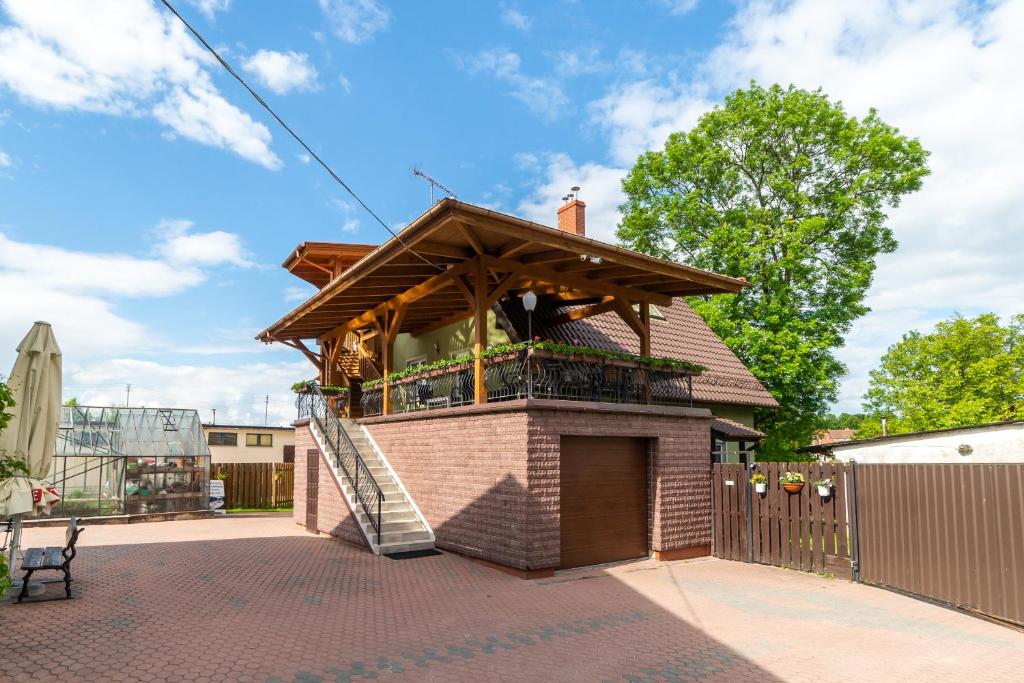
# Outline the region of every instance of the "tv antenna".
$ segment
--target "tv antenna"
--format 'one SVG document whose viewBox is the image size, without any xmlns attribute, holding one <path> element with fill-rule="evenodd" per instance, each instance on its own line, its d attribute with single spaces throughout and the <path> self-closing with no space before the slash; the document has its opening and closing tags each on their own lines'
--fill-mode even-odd
<svg viewBox="0 0 1024 683">
<path fill-rule="evenodd" d="M 413 167 L 413 175 L 421 178 L 427 182 L 430 186 L 430 204 L 432 207 L 435 203 L 434 196 L 434 189 L 437 188 L 450 198 L 457 199 L 456 193 L 439 181 L 418 167 Z"/>
</svg>

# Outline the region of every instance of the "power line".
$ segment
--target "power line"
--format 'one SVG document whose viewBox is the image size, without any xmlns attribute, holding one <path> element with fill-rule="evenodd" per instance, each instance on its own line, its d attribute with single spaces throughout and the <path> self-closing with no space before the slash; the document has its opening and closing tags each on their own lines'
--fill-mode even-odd
<svg viewBox="0 0 1024 683">
<path fill-rule="evenodd" d="M 331 177 L 353 197 L 364 210 L 368 213 L 409 252 L 441 272 L 445 272 L 445 269 L 414 250 L 375 213 L 300 136 L 296 133 L 205 39 L 176 9 L 168 0 L 161 0 L 162 4 L 173 14 L 216 59 L 252 96 L 278 123 L 287 132 L 295 139 L 318 164 L 324 168 Z"/>
</svg>

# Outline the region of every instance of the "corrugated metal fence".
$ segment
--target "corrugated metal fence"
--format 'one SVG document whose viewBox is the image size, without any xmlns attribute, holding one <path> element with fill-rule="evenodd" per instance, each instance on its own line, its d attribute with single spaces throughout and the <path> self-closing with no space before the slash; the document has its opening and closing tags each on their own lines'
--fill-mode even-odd
<svg viewBox="0 0 1024 683">
<path fill-rule="evenodd" d="M 735 464 L 713 465 L 713 551 L 716 557 L 818 572 L 825 572 L 926 597 L 1005 621 L 1024 625 L 1024 464 L 925 464 L 811 465 L 803 463 L 761 463 L 753 470 Z M 801 471 L 808 483 L 797 493 L 786 493 L 777 479 L 786 471 Z M 755 470 L 766 475 L 768 491 L 757 495 L 748 480 Z M 835 482 L 831 497 L 821 497 L 812 482 L 829 477 Z"/>
<path fill-rule="evenodd" d="M 216 463 L 211 465 L 211 479 L 217 478 L 217 474 L 225 474 L 225 504 L 227 508 L 260 508 L 264 509 L 289 506 L 293 504 L 294 463 Z"/>
<path fill-rule="evenodd" d="M 860 554 L 860 576 L 863 581 L 924 596 L 1001 619 L 1024 624 L 1024 464 L 873 464 L 856 466 Z"/>
</svg>

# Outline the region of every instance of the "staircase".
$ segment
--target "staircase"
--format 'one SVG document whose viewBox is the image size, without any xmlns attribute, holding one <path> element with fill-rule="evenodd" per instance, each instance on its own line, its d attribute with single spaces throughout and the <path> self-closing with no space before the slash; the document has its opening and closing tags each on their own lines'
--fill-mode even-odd
<svg viewBox="0 0 1024 683">
<path fill-rule="evenodd" d="M 309 417 L 311 430 L 319 447 L 327 456 L 326 460 L 348 506 L 374 554 L 386 554 L 430 549 L 434 548 L 434 534 L 402 485 L 395 473 L 360 425 L 351 420 L 339 418 L 329 409 L 317 386 L 312 394 L 300 397 L 300 417 Z"/>
</svg>

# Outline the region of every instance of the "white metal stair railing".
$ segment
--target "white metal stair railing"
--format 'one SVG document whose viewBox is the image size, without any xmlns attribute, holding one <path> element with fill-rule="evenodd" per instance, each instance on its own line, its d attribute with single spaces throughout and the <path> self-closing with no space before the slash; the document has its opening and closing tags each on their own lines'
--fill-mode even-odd
<svg viewBox="0 0 1024 683">
<path fill-rule="evenodd" d="M 311 431 L 318 446 L 327 457 L 329 467 L 341 490 L 348 506 L 372 552 L 377 554 L 433 548 L 433 533 L 389 465 L 372 446 L 360 430 L 351 436 L 342 420 L 335 415 L 316 385 L 312 383 L 309 394 L 301 394 L 298 398 L 299 418 L 309 417 Z"/>
</svg>

